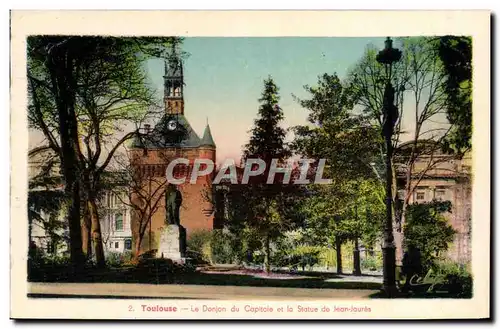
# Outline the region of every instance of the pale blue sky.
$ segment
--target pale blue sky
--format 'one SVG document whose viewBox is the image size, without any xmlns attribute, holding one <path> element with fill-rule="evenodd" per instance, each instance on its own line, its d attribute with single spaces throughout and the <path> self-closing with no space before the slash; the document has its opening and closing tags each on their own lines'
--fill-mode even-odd
<svg viewBox="0 0 500 329">
<path fill-rule="evenodd" d="M 303 88 L 305 84 L 315 85 L 320 74 L 336 72 L 342 78 L 362 55 L 367 45 L 372 44 L 381 49 L 384 45 L 384 38 L 302 38 L 298 37 L 254 38 L 205 37 L 203 38 L 186 38 L 181 49 L 189 54 L 184 63 L 185 83 L 185 114 L 196 132 L 202 136 L 207 116 L 217 145 L 218 163 L 227 157 L 240 158 L 242 146 L 248 141 L 248 131 L 252 126 L 259 107 L 258 100 L 263 88 L 263 81 L 267 76 L 271 75 L 280 89 L 281 100 L 280 105 L 284 111 L 285 117 L 283 128 L 304 123 L 308 112 L 299 106 L 292 96 L 307 97 Z M 162 60 L 151 60 L 148 65 L 148 71 L 151 82 L 157 87 L 159 97 L 163 97 L 163 78 L 164 68 Z"/>
</svg>

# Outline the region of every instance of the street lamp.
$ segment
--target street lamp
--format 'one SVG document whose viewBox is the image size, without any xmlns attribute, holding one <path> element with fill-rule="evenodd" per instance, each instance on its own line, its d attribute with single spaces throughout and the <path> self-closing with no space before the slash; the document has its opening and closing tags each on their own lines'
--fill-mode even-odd
<svg viewBox="0 0 500 329">
<path fill-rule="evenodd" d="M 392 47 L 392 41 L 388 36 L 385 42 L 385 48 L 377 54 L 376 60 L 385 66 L 386 79 L 383 103 L 383 119 L 382 134 L 385 140 L 386 148 L 386 157 L 385 161 L 386 165 L 386 216 L 384 226 L 383 262 L 383 289 L 388 297 L 393 297 L 397 294 L 396 279 L 395 248 L 392 223 L 392 155 L 393 151 L 392 144 L 392 138 L 394 131 L 394 127 L 398 118 L 398 110 L 394 103 L 394 89 L 391 82 L 392 72 L 392 64 L 400 60 L 401 56 L 401 51 Z"/>
</svg>

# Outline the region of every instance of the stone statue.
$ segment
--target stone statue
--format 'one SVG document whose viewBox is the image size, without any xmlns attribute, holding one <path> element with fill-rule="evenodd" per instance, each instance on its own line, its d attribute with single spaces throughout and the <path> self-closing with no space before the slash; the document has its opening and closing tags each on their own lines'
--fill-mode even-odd
<svg viewBox="0 0 500 329">
<path fill-rule="evenodd" d="M 186 230 L 180 223 L 180 207 L 182 203 L 182 195 L 176 185 L 170 184 L 165 187 L 165 222 L 166 226 L 161 231 L 157 253 L 157 258 L 167 258 L 172 260 L 175 262 L 179 262 L 184 263 L 185 261 L 187 244 L 186 243 Z"/>
<path fill-rule="evenodd" d="M 179 217 L 181 202 L 182 204 L 182 195 L 181 193 L 174 184 L 169 184 L 166 189 L 165 194 L 166 216 L 165 220 L 166 224 L 171 225 L 180 225 L 180 215 Z"/>
</svg>

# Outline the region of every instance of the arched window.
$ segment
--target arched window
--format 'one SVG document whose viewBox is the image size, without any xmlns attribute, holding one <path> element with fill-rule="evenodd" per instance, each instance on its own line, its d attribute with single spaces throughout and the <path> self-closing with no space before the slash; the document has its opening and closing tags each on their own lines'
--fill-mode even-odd
<svg viewBox="0 0 500 329">
<path fill-rule="evenodd" d="M 130 239 L 126 239 L 125 242 L 125 250 L 131 250 L 132 248 L 132 240 Z"/>
<path fill-rule="evenodd" d="M 121 213 L 116 213 L 115 216 L 115 231 L 123 231 L 123 214 Z"/>
</svg>

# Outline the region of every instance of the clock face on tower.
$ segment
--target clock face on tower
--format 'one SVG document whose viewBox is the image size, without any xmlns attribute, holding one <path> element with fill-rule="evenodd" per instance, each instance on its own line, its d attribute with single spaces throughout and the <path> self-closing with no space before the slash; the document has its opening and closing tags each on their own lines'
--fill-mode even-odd
<svg viewBox="0 0 500 329">
<path fill-rule="evenodd" d="M 157 145 L 161 147 L 171 147 L 169 146 L 180 144 L 190 136 L 186 128 L 177 116 L 171 116 L 162 118 L 162 126 L 159 131 L 159 134 L 151 137 L 157 139 L 153 142 Z"/>
<path fill-rule="evenodd" d="M 170 120 L 167 125 L 167 129 L 171 131 L 174 131 L 177 127 L 177 122 L 174 120 Z"/>
</svg>

